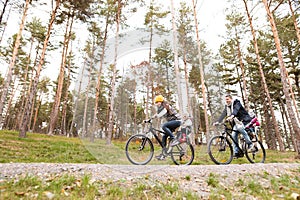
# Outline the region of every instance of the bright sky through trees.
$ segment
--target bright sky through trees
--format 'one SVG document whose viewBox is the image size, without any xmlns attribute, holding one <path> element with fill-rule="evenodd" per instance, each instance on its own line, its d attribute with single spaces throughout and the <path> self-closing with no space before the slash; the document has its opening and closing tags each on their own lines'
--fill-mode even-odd
<svg viewBox="0 0 300 200">
<path fill-rule="evenodd" d="M 219 46 L 222 42 L 222 36 L 225 32 L 225 16 L 226 0 L 204 0 L 202 1 L 198 1 L 197 8 L 198 15 L 198 20 L 200 24 L 200 35 L 201 39 L 208 43 L 208 47 L 214 51 L 218 50 Z M 20 20 L 20 16 L 15 14 L 10 15 L 8 26 L 6 30 L 5 39 L 1 42 L 4 43 L 10 36 L 18 31 Z M 136 14 L 128 18 L 128 24 L 130 24 L 130 30 L 143 27 L 145 8 L 140 8 Z M 47 57 L 47 59 L 51 64 L 44 69 L 43 73 L 47 74 L 51 74 L 51 78 L 55 78 L 58 73 L 59 64 L 59 60 L 55 59 L 56 55 L 51 57 Z M 45 8 L 32 8 L 31 13 L 43 19 L 43 16 L 48 16 L 45 13 Z M 78 39 L 76 42 L 79 45 L 84 46 L 85 41 L 84 37 L 79 38 L 83 34 L 77 35 Z M 8 65 L 1 63 L 0 71 L 4 76 Z M 166 6 L 166 10 L 170 7 L 165 0 L 159 0 L 163 3 L 161 4 Z M 179 1 L 175 1 L 176 8 L 179 8 Z M 82 31 L 82 27 L 77 27 L 78 30 Z M 5 43 L 0 45 L 6 45 Z M 190 0 L 185 0 L 188 2 Z M 46 21 L 49 19 L 45 19 Z M 192 4 L 192 2 L 189 3 Z M 35 10 L 35 12 L 32 11 Z"/>
</svg>

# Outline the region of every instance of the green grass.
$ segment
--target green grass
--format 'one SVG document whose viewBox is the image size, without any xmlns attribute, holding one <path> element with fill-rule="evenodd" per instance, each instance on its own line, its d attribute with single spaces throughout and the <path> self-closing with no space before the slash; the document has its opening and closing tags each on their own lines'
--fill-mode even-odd
<svg viewBox="0 0 300 200">
<path fill-rule="evenodd" d="M 250 174 L 246 175 L 242 178 L 237 179 L 233 186 L 228 186 L 228 184 L 219 184 L 223 181 L 222 177 L 218 176 L 214 174 L 210 174 L 207 180 L 207 183 L 212 186 L 210 198 L 213 199 L 258 199 L 262 200 L 277 199 L 288 199 L 292 200 L 296 198 L 292 196 L 294 195 L 296 196 L 300 194 L 300 176 L 299 178 L 300 171 L 300 167 L 298 170 L 292 171 L 288 174 L 284 174 L 276 176 L 275 177 L 266 172 L 262 172 L 257 174 Z"/>
<path fill-rule="evenodd" d="M 1 154 L 0 161 L 1 163 L 16 162 L 42 162 L 65 163 L 96 163 L 97 161 L 91 153 L 89 152 L 78 138 L 69 138 L 58 136 L 49 136 L 41 134 L 28 133 L 26 138 L 19 138 L 17 132 L 11 131 L 0 131 L 0 148 Z"/>
<path fill-rule="evenodd" d="M 36 176 L 17 177 L 14 179 L 0 179 L 0 199 L 200 199 L 196 195 L 194 191 L 184 190 L 179 187 L 181 181 L 193 181 L 193 177 L 188 175 L 182 180 L 173 179 L 167 182 L 161 182 L 157 180 L 153 180 L 147 175 L 131 180 L 122 179 L 117 181 L 106 180 L 91 180 L 89 175 L 77 178 L 70 174 L 50 177 L 46 180 L 42 180 Z M 111 145 L 106 145 L 106 141 L 98 139 L 92 143 L 87 140 L 83 140 L 79 138 L 69 138 L 61 136 L 50 136 L 34 133 L 27 133 L 27 138 L 18 138 L 18 132 L 0 130 L 0 150 L 1 154 L 0 163 L 18 162 L 33 163 L 31 162 L 60 163 L 92 163 L 115 164 L 130 164 L 125 155 L 124 149 L 125 145 L 125 141 L 119 141 L 113 140 Z M 250 174 L 238 179 L 230 186 L 224 184 L 225 175 L 224 177 L 212 173 L 205 179 L 211 190 L 210 193 L 210 199 L 247 199 L 249 196 L 258 199 L 270 199 L 271 196 L 275 199 L 293 199 L 292 194 L 300 194 L 300 168 L 299 170 L 277 177 L 273 177 L 267 172 L 262 171 L 254 176 Z M 282 152 L 267 150 L 267 156 L 266 163 L 299 163 L 299 160 L 294 160 L 295 152 Z M 207 149 L 206 145 L 200 145 L 195 147 L 195 156 L 194 165 L 210 164 L 214 164 L 207 154 Z M 173 164 L 170 158 L 163 162 L 153 159 L 149 164 L 153 165 L 160 164 Z M 234 159 L 232 163 L 236 164 L 249 163 L 245 157 L 238 159 Z M 155 154 L 160 153 L 160 148 L 155 144 Z"/>
<path fill-rule="evenodd" d="M 108 146 L 105 140 L 97 139 L 92 144 L 88 139 L 84 140 L 77 138 L 69 138 L 62 136 L 50 136 L 42 134 L 32 133 L 28 133 L 26 138 L 18 138 L 18 132 L 2 130 L 0 133 L 0 153 L 1 151 L 0 163 L 19 162 L 23 162 L 27 163 L 32 162 L 61 163 L 90 163 L 113 164 L 130 164 L 125 155 L 124 149 L 125 147 L 125 141 L 119 141 L 113 140 L 112 145 Z M 265 163 L 283 163 L 300 162 L 299 160 L 294 159 L 296 152 L 280 152 L 272 150 L 267 150 L 267 157 Z M 209 157 L 207 153 L 207 145 L 197 145 L 195 148 L 195 158 L 193 164 L 195 165 L 210 164 L 214 164 Z M 154 158 L 149 164 L 155 165 L 156 164 L 172 164 L 171 159 L 166 159 L 166 161 L 157 161 Z M 233 160 L 231 164 L 237 164 L 250 163 L 245 157 Z M 155 144 L 155 155 L 160 153 L 161 150 L 159 146 Z"/>
<path fill-rule="evenodd" d="M 91 199 L 109 199 L 113 200 L 118 199 L 192 199 L 199 199 L 196 195 L 189 191 L 184 191 L 180 189 L 178 183 L 164 183 L 146 178 L 140 178 L 136 180 L 121 180 L 112 182 L 110 181 L 98 180 L 94 181 L 87 175 L 79 179 L 72 176 L 64 175 L 59 177 L 57 176 L 46 182 L 45 181 L 35 177 L 31 177 L 27 176 L 20 179 L 16 179 L 6 182 L 0 182 L 0 199 L 8 199 L 12 200 L 17 199 L 51 199 L 55 200 L 62 199 L 83 199 L 87 200 Z"/>
</svg>

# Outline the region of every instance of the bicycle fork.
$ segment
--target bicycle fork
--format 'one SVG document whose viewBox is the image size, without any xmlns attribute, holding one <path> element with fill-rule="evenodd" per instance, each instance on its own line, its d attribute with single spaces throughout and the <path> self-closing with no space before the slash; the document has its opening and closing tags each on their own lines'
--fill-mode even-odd
<svg viewBox="0 0 300 200">
<path fill-rule="evenodd" d="M 142 138 L 142 142 L 139 148 L 139 151 L 142 151 L 144 149 L 147 139 L 148 138 Z"/>
</svg>

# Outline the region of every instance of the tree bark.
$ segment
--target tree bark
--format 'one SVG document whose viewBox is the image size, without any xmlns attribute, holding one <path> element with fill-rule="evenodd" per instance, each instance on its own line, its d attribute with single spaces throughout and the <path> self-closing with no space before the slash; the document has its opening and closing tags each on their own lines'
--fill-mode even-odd
<svg viewBox="0 0 300 200">
<path fill-rule="evenodd" d="M 79 84 L 78 90 L 77 92 L 77 96 L 75 100 L 75 105 L 74 107 L 72 120 L 69 133 L 68 132 L 67 137 L 70 137 L 70 135 L 73 135 L 73 129 L 75 125 L 76 116 L 77 112 L 78 104 L 81 92 L 81 89 L 83 78 L 86 65 L 86 62 L 84 62 L 81 72 Z M 76 126 L 77 128 L 77 124 L 76 122 Z"/>
<path fill-rule="evenodd" d="M 198 26 L 196 9 L 195 0 L 192 0 L 193 4 L 194 19 L 195 23 L 197 40 L 198 52 L 198 56 L 200 68 L 200 76 L 202 92 L 203 104 L 204 114 L 206 130 L 206 136 L 207 142 L 209 139 L 209 122 L 207 114 L 207 98 L 205 85 L 204 76 L 204 71 L 202 59 L 200 42 Z"/>
<path fill-rule="evenodd" d="M 15 43 L 11 60 L 6 77 L 7 77 L 5 80 L 3 89 L 0 101 L 0 130 L 2 129 L 3 123 L 3 111 L 7 96 L 8 90 L 9 89 L 13 74 L 13 70 L 17 56 L 21 40 L 22 34 L 23 28 L 24 30 L 25 21 L 27 16 L 27 12 L 29 8 L 30 0 L 26 0 L 24 9 L 21 22 L 18 33 L 16 39 Z"/>
<path fill-rule="evenodd" d="M 3 15 L 4 15 L 6 8 L 8 4 L 9 0 L 5 0 L 4 4 L 3 5 L 2 11 L 0 15 L 0 24 L 2 24 Z"/>
<path fill-rule="evenodd" d="M 249 22 L 253 39 L 254 46 L 257 62 L 259 67 L 259 71 L 261 79 L 261 83 L 266 96 L 268 102 L 268 106 L 270 109 L 271 114 L 272 118 L 272 122 L 274 126 L 275 134 L 279 145 L 280 151 L 285 151 L 281 135 L 280 136 L 279 126 L 275 116 L 275 112 L 273 107 L 272 102 L 267 84 L 265 78 L 264 72 L 263 71 L 263 67 L 261 61 L 260 55 L 259 54 L 259 50 L 257 42 L 256 35 L 253 25 L 252 20 L 252 18 L 249 11 L 246 0 L 243 0 L 245 5 L 245 10 L 246 8 L 247 15 Z"/>
<path fill-rule="evenodd" d="M 102 49 L 100 61 L 100 65 L 99 67 L 97 79 L 96 92 L 95 100 L 94 111 L 92 129 L 94 132 L 96 129 L 96 121 L 97 117 L 98 105 L 99 98 L 101 91 L 101 78 L 102 74 L 103 66 L 104 61 L 105 53 L 107 38 L 108 31 L 109 17 L 107 13 L 106 20 L 104 35 Z"/>
<path fill-rule="evenodd" d="M 275 21 L 273 15 L 270 11 L 267 1 L 268 0 L 263 0 L 264 5 L 268 16 L 271 27 L 273 34 L 274 39 L 277 52 L 278 59 L 280 68 L 280 71 L 281 81 L 283 85 L 283 92 L 286 99 L 286 102 L 288 114 L 291 121 L 295 136 L 296 141 L 296 145 L 297 144 L 295 148 L 298 154 L 297 156 L 300 160 L 300 131 L 299 122 L 297 118 L 293 109 L 292 103 L 292 100 L 289 93 L 289 88 L 287 78 L 287 73 L 288 75 L 286 68 L 284 64 L 280 41 Z"/>
<path fill-rule="evenodd" d="M 293 21 L 296 32 L 296 33 L 298 40 L 299 46 L 300 44 L 300 29 L 298 27 L 297 20 L 295 16 L 295 15 L 292 5 L 291 0 L 288 0 L 289 5 L 292 16 Z"/>
<path fill-rule="evenodd" d="M 70 24 L 70 16 L 69 14 L 65 31 L 63 47 L 62 54 L 60 70 L 58 79 L 58 83 L 56 93 L 54 102 L 50 117 L 50 121 L 48 135 L 52 135 L 55 128 L 58 117 L 58 113 L 61 101 L 62 92 L 65 76 L 65 68 L 67 55 L 70 38 L 70 36 L 68 31 L 70 28 L 70 32 L 72 28 L 72 21 Z"/>
<path fill-rule="evenodd" d="M 180 115 L 181 114 L 183 113 L 183 101 L 181 89 L 181 83 L 180 78 L 181 80 L 179 69 L 178 57 L 177 40 L 177 30 L 175 20 L 175 15 L 174 4 L 173 0 L 171 0 L 171 4 L 172 22 L 173 38 L 173 42 L 174 60 L 174 64 L 176 77 L 177 87 L 178 101 Z"/>
<path fill-rule="evenodd" d="M 55 18 L 57 11 L 60 5 L 60 0 L 56 0 L 56 6 L 54 10 L 52 11 L 51 18 L 49 23 L 47 32 L 46 37 L 44 41 L 42 52 L 40 59 L 39 64 L 37 68 L 35 77 L 32 85 L 27 105 L 25 105 L 25 113 L 20 130 L 19 135 L 19 137 L 23 138 L 26 137 L 26 132 L 28 127 L 28 123 L 30 114 L 30 110 L 34 97 L 36 94 L 37 87 L 39 80 L 40 74 L 44 63 L 45 57 L 46 49 L 48 45 L 49 40 L 51 33 L 52 28 Z"/>
<path fill-rule="evenodd" d="M 65 87 L 66 88 L 64 92 L 65 92 L 63 99 L 62 119 L 61 124 L 62 135 L 67 135 L 67 112 L 69 92 L 68 92 L 69 90 L 71 79 L 72 68 L 71 64 L 72 48 L 72 41 L 71 43 L 71 47 L 69 52 L 70 53 L 66 52 L 66 56 L 68 53 L 69 57 L 69 61 L 70 62 L 66 61 L 68 64 L 68 72 L 67 79 Z M 68 43 L 68 47 L 71 40 L 73 23 L 74 21 L 74 11 L 71 16 L 71 22 L 68 34 L 67 37 L 69 38 L 67 39 Z"/>
<path fill-rule="evenodd" d="M 243 95 L 242 94 L 245 106 L 245 108 L 249 111 L 250 108 L 249 103 L 247 92 L 247 85 L 245 73 L 245 68 L 242 56 L 242 50 L 241 52 L 240 42 L 238 38 L 238 35 L 237 30 L 235 30 L 237 43 L 238 57 L 239 63 L 241 70 L 243 84 L 242 91 L 241 91 Z"/>
<path fill-rule="evenodd" d="M 113 67 L 113 74 L 111 86 L 111 92 L 109 110 L 109 115 L 108 134 L 106 140 L 106 144 L 109 145 L 111 145 L 111 141 L 113 132 L 114 122 L 114 107 L 115 89 L 117 71 L 116 68 L 118 52 L 119 32 L 121 20 L 120 18 L 121 16 L 122 4 L 122 0 L 116 0 L 116 1 L 118 4 L 116 18 L 116 26 L 115 45 L 115 51 Z"/>
</svg>

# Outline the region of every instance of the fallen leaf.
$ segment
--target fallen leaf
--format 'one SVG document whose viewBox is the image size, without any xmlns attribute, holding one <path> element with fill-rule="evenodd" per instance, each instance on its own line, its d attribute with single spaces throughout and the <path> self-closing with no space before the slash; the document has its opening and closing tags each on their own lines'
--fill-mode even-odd
<svg viewBox="0 0 300 200">
<path fill-rule="evenodd" d="M 23 196 L 27 193 L 23 192 L 16 192 L 14 193 L 18 196 Z"/>
</svg>

